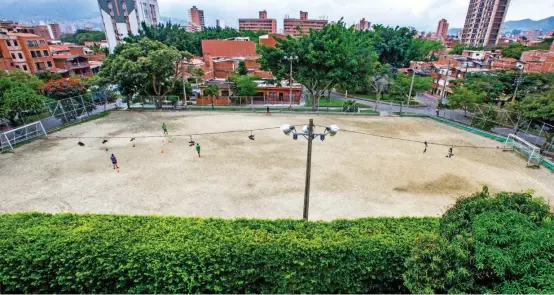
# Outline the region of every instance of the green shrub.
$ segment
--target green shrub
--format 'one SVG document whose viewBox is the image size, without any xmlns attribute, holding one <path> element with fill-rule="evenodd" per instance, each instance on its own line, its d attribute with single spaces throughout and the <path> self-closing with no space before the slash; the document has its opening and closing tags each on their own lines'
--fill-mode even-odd
<svg viewBox="0 0 554 295">
<path fill-rule="evenodd" d="M 4 292 L 15 293 L 317 293 L 403 293 L 408 291 L 403 284 L 404 263 L 410 252 L 415 237 L 421 233 L 434 231 L 438 225 L 437 218 L 383 218 L 352 220 L 338 220 L 331 222 L 310 222 L 294 220 L 233 220 L 140 216 L 92 215 L 23 213 L 0 215 L 0 283 Z"/>
<path fill-rule="evenodd" d="M 438 233 L 424 234 L 417 238 L 411 255 L 406 263 L 405 284 L 413 293 L 554 293 L 554 266 L 552 261 L 554 257 L 554 225 L 552 221 L 552 214 L 543 199 L 532 197 L 531 193 L 500 193 L 492 198 L 486 187 L 482 192 L 460 200 L 441 217 Z"/>
</svg>

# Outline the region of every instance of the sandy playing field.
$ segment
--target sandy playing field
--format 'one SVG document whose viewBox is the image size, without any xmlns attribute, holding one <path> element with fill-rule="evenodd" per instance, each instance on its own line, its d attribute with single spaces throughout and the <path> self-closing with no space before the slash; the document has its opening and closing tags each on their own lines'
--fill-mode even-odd
<svg viewBox="0 0 554 295">
<path fill-rule="evenodd" d="M 202 159 L 188 143 L 190 138 L 171 135 L 271 127 L 277 127 L 286 123 L 299 125 L 307 123 L 309 117 L 305 115 L 236 114 L 177 112 L 115 112 L 104 118 L 66 129 L 16 149 L 16 153 L 0 154 L 0 213 L 26 211 L 172 215 L 197 216 L 283 218 L 302 218 L 307 142 L 303 137 L 296 141 L 275 129 L 254 132 L 255 142 L 248 139 L 250 132 L 195 136 L 202 148 Z M 341 132 L 335 137 L 314 141 L 310 219 L 351 218 L 369 216 L 438 216 L 460 196 L 478 191 L 484 184 L 494 191 L 502 190 L 517 191 L 532 189 L 539 195 L 554 201 L 554 174 L 545 169 L 530 169 L 525 167 L 525 160 L 516 154 L 495 149 L 454 148 L 454 158 L 446 158 L 448 147 L 430 145 L 427 153 L 423 154 L 423 144 Z M 460 145 L 486 146 L 497 147 L 500 143 L 428 119 L 336 116 L 313 116 L 317 125 L 335 124 L 345 129 L 403 138 Z M 79 139 L 60 139 L 53 136 L 136 136 L 135 146 L 127 139 L 109 139 L 107 153 L 101 139 L 80 138 L 87 146 L 78 146 Z M 139 136 L 162 135 L 161 126 L 164 121 L 168 125 L 170 136 L 143 138 Z M 120 167 L 119 172 L 113 169 L 109 158 L 112 152 L 118 157 Z"/>
</svg>

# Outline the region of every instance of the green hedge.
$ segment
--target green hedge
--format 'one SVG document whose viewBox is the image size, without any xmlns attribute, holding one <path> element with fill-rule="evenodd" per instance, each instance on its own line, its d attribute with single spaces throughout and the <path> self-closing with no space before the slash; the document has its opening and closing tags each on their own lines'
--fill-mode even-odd
<svg viewBox="0 0 554 295">
<path fill-rule="evenodd" d="M 135 216 L 22 213 L 0 215 L 0 291 L 8 293 L 317 293 L 404 293 L 408 291 L 403 284 L 404 262 L 409 255 L 415 239 L 421 233 L 434 231 L 438 228 L 439 218 L 380 218 L 323 222 L 310 222 L 294 220 L 236 220 Z"/>
</svg>

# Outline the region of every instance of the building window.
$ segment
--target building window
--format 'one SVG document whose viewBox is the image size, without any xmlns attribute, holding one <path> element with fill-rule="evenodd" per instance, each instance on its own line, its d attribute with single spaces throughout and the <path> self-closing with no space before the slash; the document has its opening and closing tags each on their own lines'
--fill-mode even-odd
<svg viewBox="0 0 554 295">
<path fill-rule="evenodd" d="M 19 65 L 15 65 L 16 68 L 20 69 L 20 66 Z"/>
<path fill-rule="evenodd" d="M 16 59 L 16 57 L 14 53 L 11 53 L 12 58 L 15 59 Z"/>
<path fill-rule="evenodd" d="M 28 71 L 28 69 L 26 65 L 24 65 L 22 66 L 24 71 Z"/>
<path fill-rule="evenodd" d="M 11 46 L 10 47 L 12 46 L 10 40 L 6 40 L 7 46 Z"/>
<path fill-rule="evenodd" d="M 36 58 L 37 57 L 35 51 L 30 51 L 32 58 Z"/>
<path fill-rule="evenodd" d="M 23 57 L 22 53 L 18 53 L 19 59 L 23 59 Z"/>
<path fill-rule="evenodd" d="M 45 56 L 49 56 L 48 51 L 49 50 L 43 50 L 43 55 Z"/>
<path fill-rule="evenodd" d="M 18 42 L 15 40 L 13 40 L 13 44 L 14 46 L 18 46 Z"/>
<path fill-rule="evenodd" d="M 52 62 L 51 61 L 47 61 L 47 63 L 48 67 L 52 67 Z"/>
<path fill-rule="evenodd" d="M 40 44 L 43 45 L 47 43 L 43 40 L 40 40 Z"/>
<path fill-rule="evenodd" d="M 39 50 L 37 50 L 36 53 L 37 57 L 40 57 L 38 58 L 42 57 L 41 51 Z"/>
<path fill-rule="evenodd" d="M 37 41 L 35 40 L 31 41 L 33 42 L 34 47 L 38 47 L 39 46 Z"/>
</svg>

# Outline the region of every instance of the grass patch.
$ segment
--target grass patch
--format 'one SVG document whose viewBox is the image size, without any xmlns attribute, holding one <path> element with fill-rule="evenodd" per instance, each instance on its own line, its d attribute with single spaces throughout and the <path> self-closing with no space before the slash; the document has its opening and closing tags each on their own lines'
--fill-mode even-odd
<svg viewBox="0 0 554 295">
<path fill-rule="evenodd" d="M 319 102 L 319 106 L 322 107 L 328 107 L 326 106 L 333 107 L 342 107 L 342 106 L 344 102 L 343 100 L 335 98 L 330 98 L 326 96 L 324 96 L 320 98 Z M 313 100 L 309 99 L 305 101 L 305 106 L 312 106 L 312 101 Z"/>
</svg>

